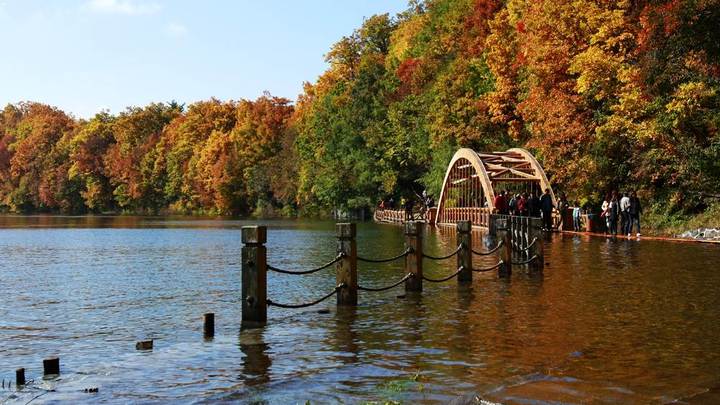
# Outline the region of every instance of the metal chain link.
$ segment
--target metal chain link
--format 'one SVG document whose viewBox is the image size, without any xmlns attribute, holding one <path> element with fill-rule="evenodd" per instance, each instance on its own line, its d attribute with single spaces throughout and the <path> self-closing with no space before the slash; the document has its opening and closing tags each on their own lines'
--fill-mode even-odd
<svg viewBox="0 0 720 405">
<path fill-rule="evenodd" d="M 480 252 L 473 250 L 472 251 L 473 254 L 481 256 L 485 255 L 489 255 L 495 252 L 501 247 L 503 246 L 504 242 L 504 240 L 500 240 L 496 247 L 487 252 Z"/>
<path fill-rule="evenodd" d="M 505 263 L 502 259 L 498 263 L 488 268 L 476 269 L 471 270 L 474 272 L 486 272 L 491 271 L 496 269 Z"/>
<path fill-rule="evenodd" d="M 397 282 L 387 287 L 375 288 L 368 287 L 358 286 L 358 290 L 364 291 L 375 292 L 379 292 L 389 290 L 401 284 L 410 278 L 414 276 L 414 274 L 412 273 L 408 273 L 401 279 Z"/>
<path fill-rule="evenodd" d="M 405 251 L 398 255 L 390 258 L 382 259 L 372 259 L 364 258 L 360 256 L 357 256 L 357 260 L 359 261 L 371 263 L 380 263 L 391 262 L 397 260 L 406 256 L 412 252 L 412 248 L 407 248 Z"/>
<path fill-rule="evenodd" d="M 452 274 L 447 277 L 440 279 L 432 279 L 428 278 L 423 275 L 423 280 L 430 282 L 437 283 L 444 282 L 458 276 L 461 271 L 464 270 L 464 266 L 460 266 L 456 272 Z"/>
<path fill-rule="evenodd" d="M 337 293 L 340 289 L 345 287 L 345 283 L 341 283 L 332 291 L 318 300 L 313 301 L 309 303 L 299 304 L 283 304 L 272 301 L 268 298 L 266 302 L 268 306 L 274 306 L 282 308 L 292 309 L 296 309 L 309 307 L 320 303 L 326 300 Z"/>
<path fill-rule="evenodd" d="M 450 258 L 454 256 L 458 253 L 459 253 L 463 246 L 462 245 L 462 244 L 458 246 L 456 250 L 449 254 L 445 256 L 436 257 L 434 256 L 428 255 L 423 253 L 423 257 L 426 258 L 433 260 L 445 260 Z"/>
<path fill-rule="evenodd" d="M 284 274 L 297 275 L 302 275 L 314 273 L 329 267 L 339 261 L 343 258 L 343 254 L 338 254 L 333 260 L 319 267 L 313 269 L 302 271 L 294 271 L 284 270 L 273 266 L 268 264 L 267 266 L 268 270 L 269 270 Z"/>
</svg>

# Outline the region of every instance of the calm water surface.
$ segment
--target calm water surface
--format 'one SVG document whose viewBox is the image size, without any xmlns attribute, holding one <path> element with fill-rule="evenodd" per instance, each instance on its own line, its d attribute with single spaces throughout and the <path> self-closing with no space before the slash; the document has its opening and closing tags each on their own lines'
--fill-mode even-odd
<svg viewBox="0 0 720 405">
<path fill-rule="evenodd" d="M 553 235 L 546 243 L 546 268 L 542 275 L 529 275 L 517 267 L 508 281 L 493 274 L 475 275 L 472 285 L 459 287 L 455 281 L 426 285 L 422 296 L 400 298 L 402 287 L 383 293 L 361 293 L 358 310 L 336 310 L 333 300 L 302 311 L 270 308 L 266 328 L 240 331 L 240 227 L 250 222 L 174 218 L 0 217 L 0 379 L 14 380 L 14 369 L 25 366 L 28 379 L 35 380 L 26 389 L 0 388 L 0 402 L 180 403 L 184 402 L 353 403 L 369 401 L 442 402 L 473 395 L 502 403 L 720 403 L 720 246 Z M 335 257 L 335 228 L 332 222 L 268 221 L 268 262 L 289 269 L 306 269 Z M 268 275 L 269 298 L 280 302 L 297 303 L 319 298 L 335 286 L 333 268 L 309 276 Z M 364 257 L 387 257 L 404 250 L 400 227 L 365 223 L 358 225 L 358 250 Z M 360 284 L 383 287 L 403 276 L 402 261 L 387 265 L 360 265 Z M 430 230 L 426 236 L 425 250 L 436 255 L 454 250 L 454 232 Z M 42 380 L 42 358 L 60 356 L 62 373 L 57 380 Z M 201 318 L 204 312 L 216 313 L 216 338 L 203 340 Z M 454 263 L 426 264 L 426 273 L 436 278 L 454 271 Z M 155 349 L 149 353 L 134 350 L 136 340 L 155 338 Z M 493 265 L 497 257 L 478 258 L 476 266 Z M 95 395 L 82 392 L 92 386 L 100 389 Z M 486 242 L 478 233 L 475 244 Z"/>
</svg>

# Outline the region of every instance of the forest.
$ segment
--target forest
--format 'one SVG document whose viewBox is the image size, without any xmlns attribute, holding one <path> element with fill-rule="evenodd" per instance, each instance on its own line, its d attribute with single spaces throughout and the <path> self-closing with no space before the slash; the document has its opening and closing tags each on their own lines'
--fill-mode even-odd
<svg viewBox="0 0 720 405">
<path fill-rule="evenodd" d="M 534 152 L 556 188 L 575 200 L 597 204 L 608 190 L 637 190 L 642 199 L 663 212 L 699 213 L 714 203 L 720 190 L 720 0 L 625 1 L 527 0 L 412 0 L 405 12 L 370 16 L 348 36 L 339 39 L 325 56 L 329 67 L 293 101 L 264 94 L 255 100 L 223 101 L 213 99 L 186 105 L 170 102 L 131 107 L 115 115 L 102 111 L 90 119 L 79 119 L 52 106 L 27 101 L 6 106 L 0 113 L 0 211 L 19 213 L 176 213 L 272 216 L 319 215 L 333 208 L 362 209 L 374 206 L 380 198 L 412 196 L 424 189 L 438 196 L 447 162 L 458 147 L 497 151 L 520 145 Z"/>
</svg>

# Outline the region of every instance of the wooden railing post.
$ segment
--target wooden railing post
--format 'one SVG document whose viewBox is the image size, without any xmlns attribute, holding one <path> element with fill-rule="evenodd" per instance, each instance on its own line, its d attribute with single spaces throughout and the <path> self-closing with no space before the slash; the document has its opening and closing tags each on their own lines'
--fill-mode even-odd
<svg viewBox="0 0 720 405">
<path fill-rule="evenodd" d="M 540 219 L 536 219 L 534 218 L 531 227 L 533 231 L 533 237 L 537 237 L 537 240 L 532 253 L 539 257 L 535 260 L 534 260 L 531 266 L 534 270 L 539 271 L 543 271 L 544 267 L 544 240 L 543 233 L 541 229 L 542 223 Z"/>
<path fill-rule="evenodd" d="M 338 240 L 338 247 L 337 252 L 343 256 L 336 266 L 336 285 L 345 285 L 337 293 L 337 306 L 357 306 L 358 300 L 357 290 L 358 286 L 357 263 L 356 228 L 356 223 L 337 223 L 336 228 Z"/>
<path fill-rule="evenodd" d="M 501 277 L 509 277 L 512 272 L 512 241 L 511 234 L 510 230 L 506 230 L 503 234 L 503 245 L 500 249 L 500 258 L 504 263 L 498 267 L 498 275 Z"/>
<path fill-rule="evenodd" d="M 423 262 L 423 222 L 412 221 L 405 223 L 404 228 L 406 247 L 412 250 L 405 258 L 405 274 L 412 273 L 413 277 L 408 278 L 405 282 L 405 288 L 406 292 L 422 292 Z"/>
<path fill-rule="evenodd" d="M 457 267 L 463 269 L 458 276 L 458 283 L 471 282 L 472 280 L 472 236 L 471 232 L 472 228 L 472 221 L 459 221 L 456 226 L 457 232 L 457 241 L 460 247 L 460 250 L 457 256 Z"/>
<path fill-rule="evenodd" d="M 264 325 L 267 320 L 267 254 L 265 246 L 267 231 L 265 226 L 244 226 L 241 230 L 241 237 L 243 245 L 241 254 L 242 282 L 242 327 L 255 327 Z"/>
</svg>

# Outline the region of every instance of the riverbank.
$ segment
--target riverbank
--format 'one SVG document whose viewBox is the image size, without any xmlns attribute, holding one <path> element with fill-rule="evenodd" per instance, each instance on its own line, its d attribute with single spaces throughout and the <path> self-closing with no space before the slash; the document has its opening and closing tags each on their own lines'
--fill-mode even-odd
<svg viewBox="0 0 720 405">
<path fill-rule="evenodd" d="M 716 238 L 712 233 L 708 233 L 703 231 L 709 229 L 720 229 L 720 203 L 715 203 L 701 213 L 691 215 L 676 213 L 669 213 L 657 206 L 652 207 L 645 213 L 641 219 L 641 223 L 643 234 L 653 236 L 679 238 L 691 240 L 712 240 Z"/>
</svg>

